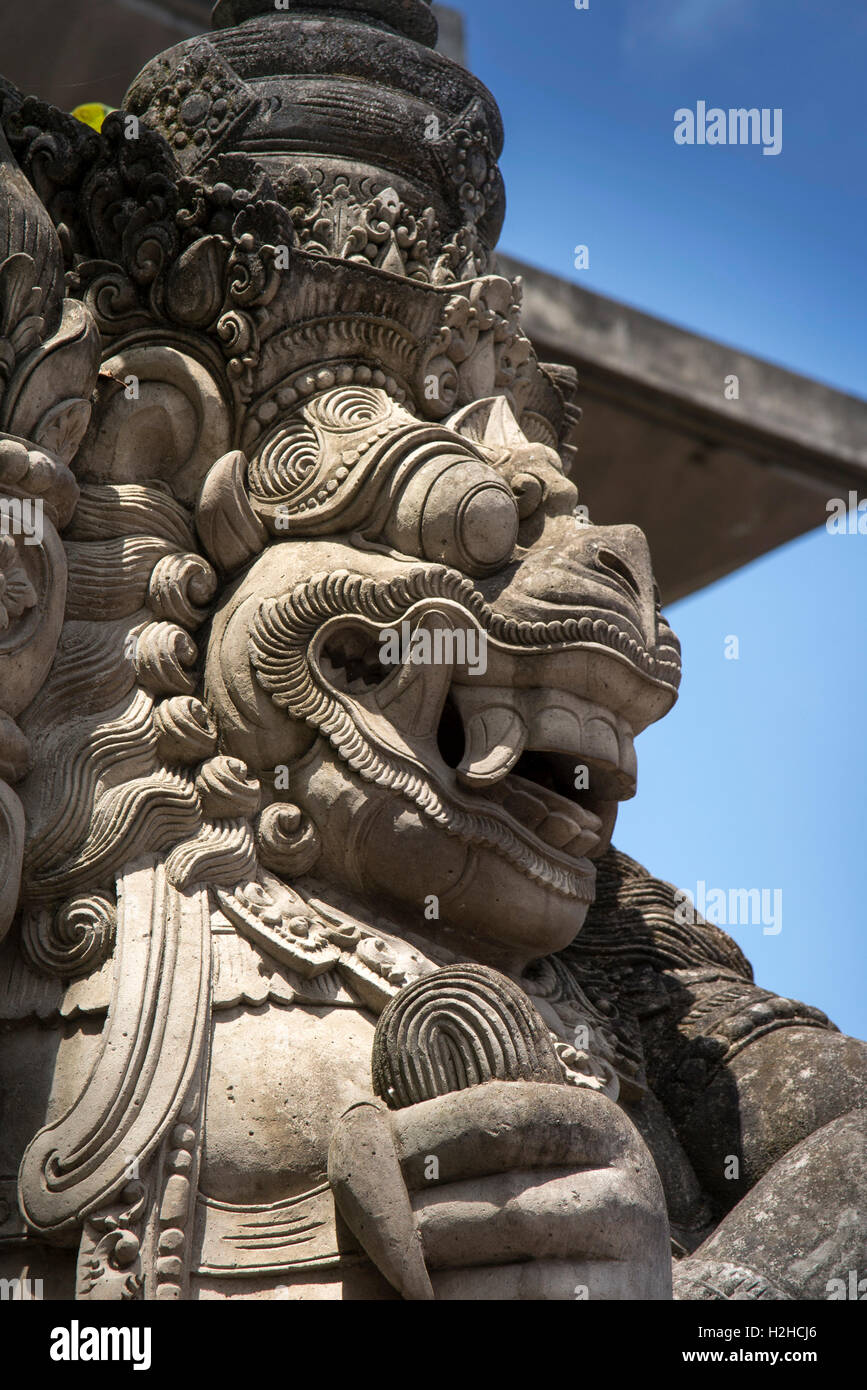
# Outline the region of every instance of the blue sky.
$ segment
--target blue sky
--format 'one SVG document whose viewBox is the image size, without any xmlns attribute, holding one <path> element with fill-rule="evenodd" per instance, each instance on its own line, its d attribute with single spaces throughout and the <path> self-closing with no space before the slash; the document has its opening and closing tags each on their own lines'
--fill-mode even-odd
<svg viewBox="0 0 867 1390">
<path fill-rule="evenodd" d="M 502 164 L 509 202 L 502 249 L 595 290 L 858 395 L 867 395 L 867 298 L 865 294 L 867 125 L 863 112 L 867 7 L 862 0 L 590 0 L 590 10 L 576 11 L 573 0 L 463 0 L 471 67 L 493 91 L 503 111 L 507 142 Z M 657 874 L 686 887 L 782 889 L 782 930 L 774 936 L 748 924 L 730 929 L 753 962 L 759 983 L 822 1008 L 845 1030 L 867 1038 L 867 966 L 863 898 L 867 820 L 867 623 L 867 536 L 833 536 L 821 528 L 669 609 L 683 643 L 685 677 L 675 712 L 639 739 L 639 795 L 622 810 L 615 842 Z M 709 106 L 783 108 L 783 152 L 772 158 L 756 147 L 683 147 L 673 143 L 674 110 L 702 100 Z M 573 269 L 573 247 L 590 247 L 590 269 Z M 724 641 L 731 633 L 739 638 L 739 660 L 725 660 Z"/>
</svg>

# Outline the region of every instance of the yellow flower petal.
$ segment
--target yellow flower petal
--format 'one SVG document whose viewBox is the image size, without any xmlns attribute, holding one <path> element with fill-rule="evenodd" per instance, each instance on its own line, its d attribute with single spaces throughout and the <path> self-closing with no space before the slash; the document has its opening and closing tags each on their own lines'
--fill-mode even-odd
<svg viewBox="0 0 867 1390">
<path fill-rule="evenodd" d="M 98 102 L 80 104 L 71 112 L 72 116 L 98 132 L 100 131 L 105 118 L 111 111 L 115 109 Z"/>
</svg>

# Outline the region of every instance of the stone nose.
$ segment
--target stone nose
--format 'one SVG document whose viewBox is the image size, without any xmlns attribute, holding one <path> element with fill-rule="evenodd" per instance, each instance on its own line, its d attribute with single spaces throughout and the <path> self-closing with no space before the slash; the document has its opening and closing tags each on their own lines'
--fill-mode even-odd
<svg viewBox="0 0 867 1390">
<path fill-rule="evenodd" d="M 630 620 L 650 651 L 655 646 L 657 635 L 657 594 L 647 542 L 642 531 L 635 525 L 599 526 L 569 516 L 558 519 L 528 554 L 520 584 L 524 591 L 544 600 L 582 610 L 597 609 L 602 616 L 607 610 Z"/>
<path fill-rule="evenodd" d="M 643 532 L 635 525 L 586 528 L 594 534 L 588 535 L 589 553 L 585 550 L 585 559 L 607 582 L 626 594 L 635 604 L 641 628 L 648 646 L 655 643 L 657 624 L 658 592 L 654 579 L 648 544 Z"/>
<path fill-rule="evenodd" d="M 641 530 L 634 525 L 602 526 L 591 524 L 570 513 L 548 519 L 542 535 L 522 553 L 519 563 L 510 569 L 504 586 L 497 575 L 478 586 L 500 614 L 532 622 L 562 617 L 584 618 L 621 626 L 624 642 L 631 637 L 651 653 L 655 649 L 659 631 L 657 597 L 647 542 Z"/>
</svg>

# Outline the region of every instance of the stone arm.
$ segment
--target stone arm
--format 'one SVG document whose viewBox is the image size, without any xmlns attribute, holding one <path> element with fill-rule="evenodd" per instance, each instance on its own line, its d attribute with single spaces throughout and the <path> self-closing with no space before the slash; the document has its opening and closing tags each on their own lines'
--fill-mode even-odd
<svg viewBox="0 0 867 1390">
<path fill-rule="evenodd" d="M 849 1287 L 851 1271 L 864 1271 L 867 1239 L 867 1044 L 826 1029 L 793 1023 L 756 1036 L 708 1078 L 706 1086 L 693 1092 L 693 1105 L 680 1121 L 678 1133 L 707 1191 L 729 1210 L 711 1236 L 676 1269 L 675 1297 L 731 1297 L 745 1284 L 736 1270 L 749 1270 L 757 1277 L 750 1296 L 804 1299 L 827 1299 L 836 1287 Z"/>
<path fill-rule="evenodd" d="M 678 908 L 683 896 L 616 850 L 600 864 L 597 904 L 570 955 L 580 968 L 603 966 L 620 1010 L 638 1025 L 652 1095 L 665 1111 L 703 1191 L 715 1210 L 716 1228 L 675 1267 L 675 1298 L 828 1298 L 840 1279 L 848 1287 L 849 1271 L 867 1271 L 867 1044 L 840 1034 L 821 1011 L 756 987 L 749 964 L 730 937 L 692 913 L 689 921 Z M 667 1155 L 655 1154 L 664 1170 Z"/>
</svg>

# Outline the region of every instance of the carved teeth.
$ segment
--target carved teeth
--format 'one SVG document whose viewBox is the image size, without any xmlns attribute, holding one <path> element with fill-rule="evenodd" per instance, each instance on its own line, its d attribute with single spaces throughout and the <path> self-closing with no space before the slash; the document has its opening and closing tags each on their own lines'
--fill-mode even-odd
<svg viewBox="0 0 867 1390">
<path fill-rule="evenodd" d="M 590 854 L 597 846 L 602 825 L 600 818 L 590 810 L 575 803 L 568 803 L 558 794 L 543 788 L 514 774 L 506 783 L 487 789 L 487 795 L 501 806 L 512 818 L 542 841 L 565 856 L 576 859 Z"/>
<path fill-rule="evenodd" d="M 466 751 L 457 771 L 458 780 L 468 787 L 487 787 L 500 781 L 518 761 L 526 743 L 527 729 L 523 719 L 514 709 L 500 705 L 493 705 L 471 716 L 465 724 Z"/>
<path fill-rule="evenodd" d="M 531 795 L 522 787 L 511 787 L 501 804 L 504 810 L 526 827 L 534 831 L 544 822 L 548 814 L 548 809 L 544 802 Z"/>
<path fill-rule="evenodd" d="M 637 769 L 632 730 L 622 717 L 595 703 L 566 691 L 536 688 L 490 688 L 453 684 L 450 690 L 463 721 L 467 750 L 458 770 L 459 780 L 468 787 L 489 788 L 509 773 L 525 749 L 574 757 L 576 765 L 586 764 L 589 775 L 588 791 L 606 800 L 623 800 L 634 794 Z"/>
<path fill-rule="evenodd" d="M 554 813 L 548 816 L 537 832 L 542 839 L 555 848 L 562 849 L 576 837 L 576 826 L 574 821 L 562 815 Z"/>
</svg>

